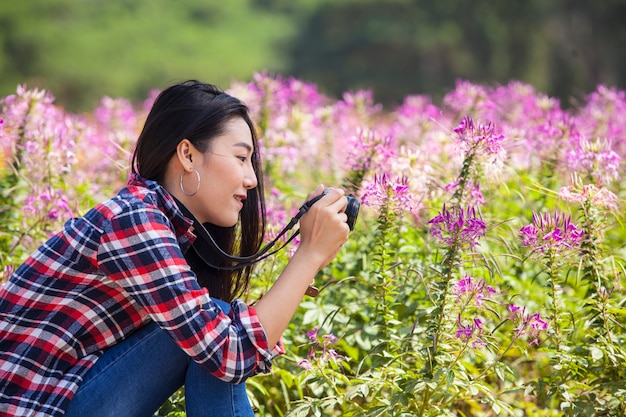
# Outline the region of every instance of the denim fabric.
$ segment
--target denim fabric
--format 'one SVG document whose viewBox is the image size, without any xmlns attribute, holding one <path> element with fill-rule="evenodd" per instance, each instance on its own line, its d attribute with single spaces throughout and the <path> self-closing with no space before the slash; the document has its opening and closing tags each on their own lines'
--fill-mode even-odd
<svg viewBox="0 0 626 417">
<path fill-rule="evenodd" d="M 151 417 L 168 398 L 184 384 L 187 417 L 255 417 L 247 397 L 245 384 L 231 384 L 217 379 L 188 357 L 171 339 L 167 334 L 154 323 L 149 323 L 122 342 L 108 349 L 87 374 L 66 412 L 65 417 Z M 229 304 L 216 300 L 225 312 L 230 308 Z"/>
</svg>

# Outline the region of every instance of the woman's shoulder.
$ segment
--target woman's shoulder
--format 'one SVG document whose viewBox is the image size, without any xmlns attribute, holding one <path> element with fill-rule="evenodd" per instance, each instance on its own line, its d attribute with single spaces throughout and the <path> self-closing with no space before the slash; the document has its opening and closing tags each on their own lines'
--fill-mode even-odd
<svg viewBox="0 0 626 417">
<path fill-rule="evenodd" d="M 100 226 L 101 230 L 108 230 L 115 229 L 112 223 L 118 224 L 118 226 L 144 224 L 143 228 L 150 223 L 164 224 L 178 235 L 183 234 L 189 229 L 191 223 L 186 220 L 169 195 L 160 185 L 153 181 L 143 181 L 131 180 L 128 185 L 120 190 L 116 196 L 93 207 L 83 218 L 90 223 Z"/>
<path fill-rule="evenodd" d="M 109 199 L 98 204 L 92 208 L 91 212 L 110 219 L 126 212 L 141 210 L 152 210 L 158 207 L 156 193 L 148 188 L 135 186 L 127 186 L 119 191 L 117 195 Z"/>
</svg>

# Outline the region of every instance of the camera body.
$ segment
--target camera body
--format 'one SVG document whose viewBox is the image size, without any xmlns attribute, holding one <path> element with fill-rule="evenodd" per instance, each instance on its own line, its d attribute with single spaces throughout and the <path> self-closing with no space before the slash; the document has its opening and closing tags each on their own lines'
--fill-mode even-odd
<svg viewBox="0 0 626 417">
<path fill-rule="evenodd" d="M 357 198 L 350 196 L 346 196 L 348 203 L 345 212 L 347 216 L 347 223 L 351 231 L 353 230 L 357 219 L 360 208 L 360 202 Z M 325 195 L 331 190 L 325 189 L 322 194 L 306 202 L 304 205 L 310 207 L 311 206 Z"/>
</svg>

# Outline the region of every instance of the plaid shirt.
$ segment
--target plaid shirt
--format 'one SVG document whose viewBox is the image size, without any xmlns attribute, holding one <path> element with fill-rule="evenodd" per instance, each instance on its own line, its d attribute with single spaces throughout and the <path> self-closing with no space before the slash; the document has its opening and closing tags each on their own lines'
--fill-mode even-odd
<svg viewBox="0 0 626 417">
<path fill-rule="evenodd" d="M 195 237 L 190 231 L 191 221 L 184 217 L 169 194 L 155 182 L 135 176 L 115 198 L 98 205 L 81 218 L 69 220 L 60 232 L 34 252 L 0 290 L 0 416 L 62 416 L 83 378 L 105 349 L 117 343 L 151 320 L 164 329 L 183 350 L 217 377 L 226 381 L 239 382 L 256 373 L 269 372 L 272 357 L 284 352 L 280 344 L 271 350 L 255 311 L 240 300 L 233 301 L 229 315 L 225 315 L 199 284 L 183 256 Z"/>
</svg>

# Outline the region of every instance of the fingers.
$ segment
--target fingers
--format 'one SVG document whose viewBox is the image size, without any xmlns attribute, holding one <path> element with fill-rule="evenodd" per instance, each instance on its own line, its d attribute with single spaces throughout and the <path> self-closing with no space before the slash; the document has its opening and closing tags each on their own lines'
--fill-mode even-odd
<svg viewBox="0 0 626 417">
<path fill-rule="evenodd" d="M 329 262 L 334 258 L 343 245 L 347 242 L 350 229 L 347 223 L 348 217 L 345 211 L 348 202 L 343 190 L 339 189 L 325 189 L 319 186 L 315 191 L 309 194 L 309 198 L 314 198 L 323 193 L 325 194 L 312 205 L 309 211 L 300 219 L 301 241 L 301 245 L 320 253 Z"/>
<path fill-rule="evenodd" d="M 345 194 L 344 190 L 340 189 L 332 188 L 326 188 L 325 189 L 323 185 L 319 185 L 314 191 L 309 194 L 307 200 L 309 200 L 324 193 L 323 197 L 322 197 L 314 204 L 321 206 L 327 206 L 337 210 L 337 212 L 342 212 L 346 210 L 347 204 L 347 200 L 344 196 Z"/>
</svg>

